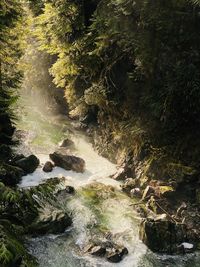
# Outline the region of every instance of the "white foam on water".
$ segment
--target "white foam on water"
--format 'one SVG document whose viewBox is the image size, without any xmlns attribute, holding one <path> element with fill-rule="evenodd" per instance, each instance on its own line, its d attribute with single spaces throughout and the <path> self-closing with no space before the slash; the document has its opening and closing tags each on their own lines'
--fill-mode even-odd
<svg viewBox="0 0 200 267">
<path fill-rule="evenodd" d="M 75 187 L 82 186 L 95 181 L 100 182 L 118 187 L 120 183 L 114 180 L 109 178 L 109 176 L 115 173 L 117 169 L 115 164 L 112 163 L 98 154 L 93 148 L 91 144 L 87 142 L 87 140 L 83 137 L 79 136 L 73 139 L 76 146 L 76 150 L 75 155 L 80 157 L 84 159 L 86 163 L 86 170 L 82 173 L 77 173 L 73 171 L 67 171 L 59 167 L 55 167 L 52 172 L 46 173 L 43 171 L 41 166 L 33 173 L 22 177 L 19 187 L 26 187 L 35 186 L 45 181 L 46 179 L 54 177 L 65 177 L 69 184 Z M 39 153 L 35 155 L 40 159 L 40 164 L 42 165 L 49 160 L 49 155 Z"/>
</svg>

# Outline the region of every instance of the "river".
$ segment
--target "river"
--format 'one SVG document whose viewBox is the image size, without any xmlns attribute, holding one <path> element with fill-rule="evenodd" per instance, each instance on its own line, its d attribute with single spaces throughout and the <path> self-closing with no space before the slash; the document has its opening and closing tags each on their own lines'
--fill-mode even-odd
<svg viewBox="0 0 200 267">
<path fill-rule="evenodd" d="M 64 202 L 59 205 L 66 205 L 66 210 L 72 214 L 73 220 L 73 225 L 62 234 L 58 235 L 47 235 L 34 238 L 28 238 L 27 247 L 31 254 L 37 257 L 40 267 L 110 267 L 114 266 L 127 267 L 196 267 L 200 266 L 200 256 L 194 253 L 183 256 L 170 256 L 154 254 L 139 240 L 138 231 L 140 220 L 136 212 L 131 205 L 134 201 L 120 191 L 120 183 L 109 178 L 116 170 L 116 165 L 101 156 L 94 150 L 88 137 L 81 133 L 74 130 L 72 124 L 65 116 L 59 115 L 53 115 L 48 108 L 41 109 L 31 95 L 22 96 L 19 102 L 20 115 L 17 124 L 17 129 L 24 131 L 24 143 L 18 147 L 18 153 L 22 152 L 26 154 L 33 153 L 39 157 L 41 164 L 47 162 L 49 153 L 56 151 L 59 142 L 68 137 L 74 141 L 76 148 L 73 153 L 78 156 L 82 157 L 86 163 L 86 169 L 83 174 L 67 171 L 61 168 L 56 167 L 51 173 L 44 173 L 40 166 L 34 173 L 23 177 L 19 187 L 28 187 L 37 185 L 46 179 L 52 177 L 65 177 L 66 183 L 75 187 L 76 194 L 69 199 L 67 204 Z M 114 241 L 127 247 L 129 252 L 127 256 L 119 263 L 116 264 L 110 263 L 101 258 L 98 258 L 81 252 L 83 248 L 90 238 L 94 237 L 97 232 L 105 233 L 110 232 L 114 238 Z"/>
</svg>

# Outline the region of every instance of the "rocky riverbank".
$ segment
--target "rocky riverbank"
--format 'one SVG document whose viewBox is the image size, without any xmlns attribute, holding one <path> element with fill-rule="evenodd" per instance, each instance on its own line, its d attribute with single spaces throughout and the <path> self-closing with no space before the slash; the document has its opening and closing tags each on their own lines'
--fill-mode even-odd
<svg viewBox="0 0 200 267">
<path fill-rule="evenodd" d="M 172 156 L 168 147 L 162 148 L 154 148 L 146 136 L 142 134 L 136 139 L 127 139 L 127 144 L 122 140 L 114 140 L 109 126 L 101 127 L 88 126 L 87 131 L 93 139 L 94 146 L 100 153 L 118 164 L 118 170 L 111 178 L 122 182 L 121 190 L 133 198 L 137 198 L 137 203 L 132 207 L 138 211 L 143 219 L 140 226 L 140 238 L 152 251 L 170 254 L 175 254 L 191 252 L 200 248 L 199 197 L 199 190 L 200 178 L 198 166 L 186 164 L 177 158 Z"/>
</svg>

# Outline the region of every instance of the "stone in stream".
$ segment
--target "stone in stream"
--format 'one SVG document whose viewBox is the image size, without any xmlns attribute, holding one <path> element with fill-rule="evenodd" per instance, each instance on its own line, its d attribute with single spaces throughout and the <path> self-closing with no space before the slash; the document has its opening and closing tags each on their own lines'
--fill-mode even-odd
<svg viewBox="0 0 200 267">
<path fill-rule="evenodd" d="M 100 246 L 95 246 L 90 250 L 90 254 L 92 255 L 101 257 L 105 255 L 106 253 L 106 249 L 104 247 Z"/>
<path fill-rule="evenodd" d="M 126 247 L 122 246 L 116 244 L 111 241 L 101 242 L 103 241 L 97 241 L 97 242 L 87 245 L 85 249 L 84 250 L 85 253 L 88 253 L 94 256 L 103 257 L 104 257 L 110 262 L 116 263 L 121 261 L 122 260 L 124 256 L 128 254 L 128 250 Z"/>
<path fill-rule="evenodd" d="M 69 148 L 74 148 L 75 146 L 73 141 L 67 138 L 68 139 L 65 139 L 61 142 L 60 147 Z"/>
<path fill-rule="evenodd" d="M 34 172 L 39 165 L 39 163 L 40 163 L 38 158 L 34 155 L 31 155 L 27 157 L 23 157 L 12 162 L 12 165 L 16 166 L 22 169 L 25 173 L 25 174 L 32 173 Z"/>
<path fill-rule="evenodd" d="M 119 246 L 116 247 L 112 249 L 107 251 L 107 255 L 106 256 L 107 260 L 111 262 L 116 263 L 120 262 L 123 258 L 124 256 L 128 254 L 128 249 L 125 247 L 117 247 Z"/>
<path fill-rule="evenodd" d="M 46 172 L 51 172 L 53 169 L 54 165 L 51 161 L 47 161 L 44 165 L 43 167 L 43 171 Z"/>
<path fill-rule="evenodd" d="M 54 153 L 49 155 L 51 160 L 53 161 L 56 166 L 63 168 L 67 170 L 74 170 L 72 171 L 83 173 L 85 169 L 85 161 L 82 159 L 78 157 L 70 155 L 66 155 L 59 152 L 54 152 Z"/>
</svg>

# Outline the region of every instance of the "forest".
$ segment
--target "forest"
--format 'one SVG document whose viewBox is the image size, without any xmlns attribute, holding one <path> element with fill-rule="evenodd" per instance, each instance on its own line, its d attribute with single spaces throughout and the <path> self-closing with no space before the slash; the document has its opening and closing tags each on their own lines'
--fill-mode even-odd
<svg viewBox="0 0 200 267">
<path fill-rule="evenodd" d="M 200 0 L 0 0 L 0 267 L 110 267 L 116 265 L 122 267 L 196 267 L 200 266 L 200 121 Z"/>
</svg>

